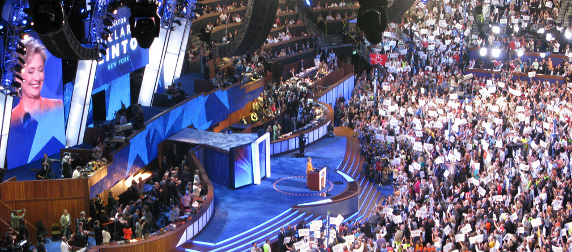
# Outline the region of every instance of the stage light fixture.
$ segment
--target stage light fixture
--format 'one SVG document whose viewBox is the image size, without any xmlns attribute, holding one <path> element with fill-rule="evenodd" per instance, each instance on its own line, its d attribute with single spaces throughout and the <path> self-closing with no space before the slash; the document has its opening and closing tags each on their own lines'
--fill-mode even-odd
<svg viewBox="0 0 572 252">
<path fill-rule="evenodd" d="M 311 6 L 311 1 L 309 0 L 307 0 L 305 1 L 308 6 Z"/>
<path fill-rule="evenodd" d="M 497 48 L 495 48 L 491 50 L 491 56 L 495 58 L 498 58 L 500 56 L 501 50 Z"/>
<path fill-rule="evenodd" d="M 34 21 L 34 29 L 38 34 L 43 35 L 54 33 L 59 31 L 64 28 L 64 11 L 60 1 L 54 0 L 45 0 L 36 2 L 32 10 L 32 16 Z"/>
<path fill-rule="evenodd" d="M 372 44 L 377 44 L 381 42 L 383 33 L 386 29 L 388 24 L 387 10 L 388 4 L 388 0 L 366 0 L 368 1 L 361 0 L 360 3 L 360 7 L 358 13 L 358 25 L 363 32 L 367 40 Z"/>
<path fill-rule="evenodd" d="M 22 65 L 18 64 L 17 63 L 14 67 L 14 69 L 17 73 L 21 73 L 23 68 Z"/>
<path fill-rule="evenodd" d="M 18 48 L 17 47 L 16 52 L 22 55 L 25 55 L 26 53 L 26 52 L 25 48 Z"/>
<path fill-rule="evenodd" d="M 485 47 L 481 48 L 479 52 L 480 54 L 480 56 L 486 56 L 488 51 L 487 48 L 483 48 Z"/>
<path fill-rule="evenodd" d="M 21 87 L 21 84 L 20 83 L 16 81 L 12 81 L 11 84 L 12 87 L 19 88 Z"/>
<path fill-rule="evenodd" d="M 136 2 L 129 5 L 131 13 L 129 20 L 132 37 L 135 37 L 138 43 L 141 48 L 149 48 L 152 44 L 155 38 L 159 36 L 160 30 L 160 23 L 161 18 L 157 14 L 157 4 L 154 2 Z"/>
<path fill-rule="evenodd" d="M 22 37 L 23 40 L 28 40 L 30 38 L 28 34 L 23 34 Z"/>
</svg>

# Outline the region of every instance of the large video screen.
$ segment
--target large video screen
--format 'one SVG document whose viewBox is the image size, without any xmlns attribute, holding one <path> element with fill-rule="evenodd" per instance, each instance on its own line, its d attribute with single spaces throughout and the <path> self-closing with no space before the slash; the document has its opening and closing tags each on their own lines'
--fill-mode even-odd
<svg viewBox="0 0 572 252">
<path fill-rule="evenodd" d="M 19 74 L 23 79 L 14 79 L 21 83 L 20 96 L 15 98 L 11 115 L 11 122 L 8 140 L 7 161 L 8 170 L 42 158 L 45 153 L 51 155 L 60 151 L 65 146 L 65 136 L 62 71 L 62 61 L 49 53 L 35 32 L 28 32 L 21 41 L 25 48 L 25 55 L 19 55 L 26 64 L 21 64 L 22 70 Z"/>
<path fill-rule="evenodd" d="M 139 47 L 136 39 L 131 37 L 129 22 L 130 12 L 128 8 L 119 8 L 116 14 L 111 15 L 115 18 L 112 26 L 107 28 L 112 32 L 109 38 L 105 43 L 107 47 L 106 51 L 106 55 L 103 55 L 103 60 L 99 62 L 95 78 L 93 89 L 96 90 L 101 86 L 142 67 L 149 63 L 149 49 L 144 49 Z"/>
</svg>

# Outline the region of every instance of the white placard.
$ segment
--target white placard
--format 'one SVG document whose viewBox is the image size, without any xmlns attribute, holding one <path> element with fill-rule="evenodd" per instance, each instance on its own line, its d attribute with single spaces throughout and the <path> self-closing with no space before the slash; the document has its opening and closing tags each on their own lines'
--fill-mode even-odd
<svg viewBox="0 0 572 252">
<path fill-rule="evenodd" d="M 413 148 L 416 151 L 423 151 L 423 144 L 420 142 L 415 142 Z"/>
<path fill-rule="evenodd" d="M 305 237 L 310 236 L 310 229 L 298 229 L 298 236 L 301 237 Z"/>
<path fill-rule="evenodd" d="M 458 97 L 457 93 L 453 93 L 449 95 L 449 99 L 454 100 L 458 99 Z"/>
<path fill-rule="evenodd" d="M 486 190 L 481 187 L 479 187 L 478 190 L 479 194 L 484 197 L 486 194 Z"/>
<path fill-rule="evenodd" d="M 447 25 L 447 24 L 446 20 L 440 20 L 439 22 L 439 26 L 444 27 L 448 26 Z"/>
<path fill-rule="evenodd" d="M 447 225 L 443 230 L 443 231 L 445 235 L 449 235 L 452 230 L 453 229 L 449 226 L 451 225 Z"/>
<path fill-rule="evenodd" d="M 403 222 L 402 219 L 401 215 L 395 215 L 393 219 L 394 222 L 397 223 L 401 223 Z"/>
<path fill-rule="evenodd" d="M 534 78 L 536 76 L 536 72 L 534 71 L 532 72 L 528 72 L 528 77 L 530 78 Z"/>
<path fill-rule="evenodd" d="M 419 237 L 421 232 L 420 230 L 412 230 L 411 233 L 411 237 Z"/>
<path fill-rule="evenodd" d="M 471 232 L 472 230 L 472 228 L 470 224 L 468 224 L 466 225 L 461 228 L 461 232 L 466 235 L 467 234 Z"/>
<path fill-rule="evenodd" d="M 429 143 L 424 143 L 424 149 L 427 150 L 432 150 L 434 147 L 434 145 Z"/>
<path fill-rule="evenodd" d="M 465 241 L 465 234 L 456 234 L 455 237 L 455 241 L 457 242 L 461 242 Z"/>
<path fill-rule="evenodd" d="M 533 169 L 537 169 L 541 164 L 540 160 L 537 160 L 531 164 Z"/>
<path fill-rule="evenodd" d="M 530 221 L 530 222 L 532 226 L 533 227 L 537 227 L 541 225 L 542 225 L 542 220 L 539 218 L 537 218 Z"/>
</svg>

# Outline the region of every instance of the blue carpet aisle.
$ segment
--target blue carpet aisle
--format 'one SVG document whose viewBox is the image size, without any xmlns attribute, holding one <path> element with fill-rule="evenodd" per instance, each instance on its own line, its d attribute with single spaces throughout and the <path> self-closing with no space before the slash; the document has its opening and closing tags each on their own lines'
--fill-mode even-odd
<svg viewBox="0 0 572 252">
<path fill-rule="evenodd" d="M 204 242 L 213 243 L 226 239 L 256 226 L 280 214 L 298 203 L 310 202 L 324 199 L 327 190 L 329 190 L 330 197 L 342 192 L 346 186 L 345 181 L 334 171 L 343 159 L 346 149 L 346 137 L 336 137 L 332 138 L 326 138 L 306 147 L 306 156 L 312 157 L 312 162 L 316 168 L 326 166 L 330 169 L 327 187 L 320 192 L 310 191 L 306 186 L 305 170 L 307 158 L 291 158 L 292 153 L 288 153 L 271 157 L 271 177 L 263 180 L 261 184 L 233 190 L 219 185 L 214 184 L 215 204 L 215 212 L 210 222 L 194 240 Z M 343 182 L 341 184 L 334 182 Z"/>
</svg>

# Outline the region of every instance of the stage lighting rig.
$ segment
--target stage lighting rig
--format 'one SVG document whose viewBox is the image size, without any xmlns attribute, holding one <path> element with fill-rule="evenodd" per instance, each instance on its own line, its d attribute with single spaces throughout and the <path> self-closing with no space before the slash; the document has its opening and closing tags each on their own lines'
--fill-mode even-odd
<svg viewBox="0 0 572 252">
<path fill-rule="evenodd" d="M 360 0 L 360 7 L 358 13 L 358 25 L 364 33 L 365 37 L 370 43 L 374 45 L 380 43 L 382 39 L 382 33 L 386 30 L 388 23 L 387 10 L 388 4 L 388 0 Z"/>
<path fill-rule="evenodd" d="M 358 25 L 363 32 L 367 40 L 373 45 L 380 43 L 382 38 L 382 34 L 390 23 L 398 21 L 403 15 L 415 2 L 415 0 L 405 0 L 393 1 L 393 5 L 389 6 L 388 0 L 359 0 L 360 6 L 358 13 Z"/>
<path fill-rule="evenodd" d="M 43 1 L 37 1 L 32 11 L 34 22 L 34 28 L 38 34 L 49 34 L 57 32 L 64 28 L 64 11 L 60 1 L 54 0 L 45 0 Z"/>
<path fill-rule="evenodd" d="M 138 43 L 141 48 L 149 48 L 152 44 L 155 38 L 159 36 L 160 31 L 161 19 L 157 13 L 157 5 L 155 2 L 144 0 L 145 1 L 133 2 L 129 3 L 129 7 L 131 14 L 129 20 L 132 37 L 135 37 Z"/>
</svg>

